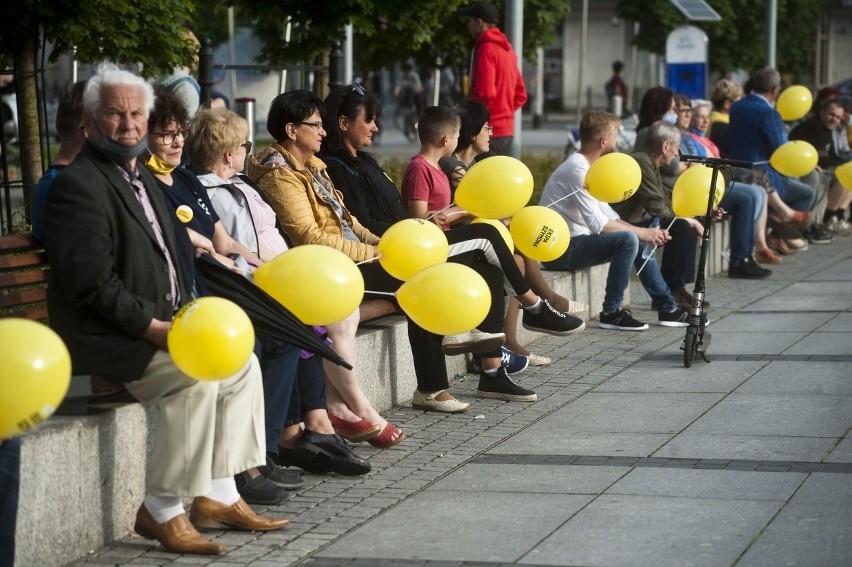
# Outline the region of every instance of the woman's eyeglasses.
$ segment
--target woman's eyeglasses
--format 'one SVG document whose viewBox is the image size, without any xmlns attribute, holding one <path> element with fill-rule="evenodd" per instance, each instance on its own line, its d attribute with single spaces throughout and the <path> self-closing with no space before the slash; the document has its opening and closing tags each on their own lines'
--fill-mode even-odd
<svg viewBox="0 0 852 567">
<path fill-rule="evenodd" d="M 251 141 L 247 141 L 240 145 L 245 148 L 246 148 L 246 153 L 249 154 L 251 153 L 252 146 L 252 142 Z"/>
<path fill-rule="evenodd" d="M 492 135 L 493 131 L 493 127 L 486 125 L 484 125 L 481 130 L 481 131 L 485 131 L 488 135 Z"/>
<path fill-rule="evenodd" d="M 183 129 L 179 130 L 171 130 L 160 132 L 149 132 L 152 134 L 160 136 L 163 144 L 166 145 L 171 145 L 174 143 L 178 136 L 185 140 L 188 133 L 188 129 Z"/>
<path fill-rule="evenodd" d="M 314 129 L 315 131 L 319 132 L 324 130 L 322 121 L 313 122 L 303 121 L 298 124 L 303 125 L 307 125 Z"/>
</svg>

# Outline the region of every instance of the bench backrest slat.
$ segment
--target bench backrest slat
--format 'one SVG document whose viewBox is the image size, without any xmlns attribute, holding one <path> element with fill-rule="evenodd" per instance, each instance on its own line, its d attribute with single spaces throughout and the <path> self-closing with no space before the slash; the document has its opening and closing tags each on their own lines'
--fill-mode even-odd
<svg viewBox="0 0 852 567">
<path fill-rule="evenodd" d="M 20 317 L 43 321 L 47 319 L 47 310 L 45 304 L 49 269 L 47 255 L 42 246 L 30 235 L 11 235 L 0 237 L 0 317 Z"/>
</svg>

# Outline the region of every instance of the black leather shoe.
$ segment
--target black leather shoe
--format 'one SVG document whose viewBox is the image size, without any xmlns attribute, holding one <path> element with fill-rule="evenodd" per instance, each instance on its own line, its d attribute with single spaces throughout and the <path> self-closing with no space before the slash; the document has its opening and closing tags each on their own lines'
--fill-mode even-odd
<svg viewBox="0 0 852 567">
<path fill-rule="evenodd" d="M 368 473 L 371 469 L 371 465 L 352 451 L 345 442 L 337 434 L 320 434 L 306 428 L 298 440 L 294 449 L 279 448 L 278 464 L 296 466 L 308 472 L 320 474 L 330 472 L 348 476 L 356 476 Z"/>
<path fill-rule="evenodd" d="M 288 492 L 284 489 L 275 485 L 266 478 L 262 474 L 254 478 L 250 478 L 246 472 L 235 476 L 235 480 L 238 492 L 246 502 L 250 504 L 270 506 L 279 504 L 286 500 L 289 496 Z"/>
</svg>

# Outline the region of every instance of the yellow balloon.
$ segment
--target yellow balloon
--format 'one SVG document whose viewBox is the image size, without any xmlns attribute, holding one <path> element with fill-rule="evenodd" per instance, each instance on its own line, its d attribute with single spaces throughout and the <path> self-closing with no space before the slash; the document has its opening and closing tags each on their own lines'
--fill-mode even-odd
<svg viewBox="0 0 852 567">
<path fill-rule="evenodd" d="M 539 261 L 552 261 L 562 256 L 568 248 L 570 240 L 570 235 L 568 225 L 562 216 L 554 210 L 540 206 L 530 206 L 522 209 L 513 216 L 510 226 L 510 232 L 518 249 L 529 258 Z"/>
<path fill-rule="evenodd" d="M 184 306 L 175 314 L 168 332 L 167 341 L 171 357 L 176 366 L 187 375 L 198 380 L 207 381 L 218 381 L 234 375 L 246 365 L 255 346 L 255 338 L 253 326 L 247 314 L 238 306 L 229 300 L 219 297 L 202 297 Z"/>
<path fill-rule="evenodd" d="M 476 218 L 471 221 L 471 223 L 479 223 L 490 224 L 496 228 L 505 242 L 510 251 L 514 252 L 515 248 L 514 242 L 509 230 L 501 220 L 491 219 Z"/>
<path fill-rule="evenodd" d="M 262 265 L 255 271 L 254 280 L 258 286 L 285 306 L 304 323 L 311 325 L 325 325 L 337 322 L 351 314 L 364 298 L 364 281 L 361 272 L 352 260 L 341 252 L 325 245 L 302 245 L 289 250 Z"/>
<path fill-rule="evenodd" d="M 805 116 L 809 111 L 813 103 L 813 99 L 811 91 L 805 87 L 800 85 L 793 85 L 784 90 L 779 96 L 776 104 L 776 108 L 784 121 L 795 121 Z"/>
<path fill-rule="evenodd" d="M 601 201 L 609 203 L 618 203 L 630 198 L 636 191 L 641 183 L 642 177 L 641 170 L 635 159 L 631 155 L 620 153 L 609 153 L 599 158 L 590 166 L 585 179 L 586 188 L 592 196 Z"/>
<path fill-rule="evenodd" d="M 852 160 L 842 165 L 835 169 L 835 175 L 840 183 L 848 190 L 852 191 Z"/>
<path fill-rule="evenodd" d="M 672 198 L 672 204 L 675 215 L 679 217 L 689 217 L 706 215 L 712 174 L 712 169 L 704 165 L 696 165 L 689 168 L 678 176 L 673 189 Z M 725 183 L 723 177 L 720 173 L 717 178 L 713 203 L 714 207 L 718 206 L 724 192 Z"/>
<path fill-rule="evenodd" d="M 533 176 L 527 166 L 517 159 L 506 156 L 494 156 L 478 162 L 470 168 L 461 180 L 455 194 L 455 203 L 475 216 L 484 218 L 497 219 L 509 217 L 526 205 L 531 197 L 534 184 Z"/>
<path fill-rule="evenodd" d="M 10 438 L 29 431 L 51 416 L 64 398 L 70 382 L 71 370 L 70 355 L 61 338 L 51 329 L 44 324 L 26 319 L 10 318 L 0 320 L 0 359 L 2 366 L 0 381 L 0 440 Z"/>
<path fill-rule="evenodd" d="M 390 275 L 400 280 L 407 281 L 422 269 L 437 264 L 446 262 L 448 254 L 448 242 L 444 233 L 436 224 L 422 219 L 406 219 L 393 224 L 383 235 L 378 245 L 379 262 Z"/>
<path fill-rule="evenodd" d="M 818 155 L 817 151 L 810 143 L 800 140 L 790 141 L 780 146 L 775 150 L 770 158 L 770 163 L 774 169 L 783 175 L 791 177 L 799 177 L 810 173 L 816 166 L 818 162 Z"/>
<path fill-rule="evenodd" d="M 491 301 L 491 296 L 488 286 L 482 277 L 472 269 L 461 264 L 449 262 L 432 266 L 419 272 L 396 291 L 396 298 L 401 308 L 417 325 L 433 333 L 441 335 L 454 335 L 468 331 L 478 326 L 484 319 L 488 312 Z"/>
</svg>

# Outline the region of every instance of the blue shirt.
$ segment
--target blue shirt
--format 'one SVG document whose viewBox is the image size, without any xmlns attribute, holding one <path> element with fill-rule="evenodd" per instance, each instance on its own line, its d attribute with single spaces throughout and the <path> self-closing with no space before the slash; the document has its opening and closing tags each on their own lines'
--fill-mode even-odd
<svg viewBox="0 0 852 567">
<path fill-rule="evenodd" d="M 34 190 L 33 199 L 32 222 L 32 233 L 39 242 L 43 244 L 44 217 L 47 195 L 54 180 L 66 166 L 51 164 L 40 179 Z"/>
</svg>

